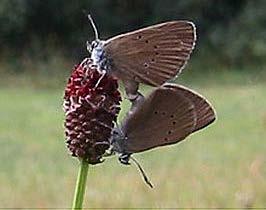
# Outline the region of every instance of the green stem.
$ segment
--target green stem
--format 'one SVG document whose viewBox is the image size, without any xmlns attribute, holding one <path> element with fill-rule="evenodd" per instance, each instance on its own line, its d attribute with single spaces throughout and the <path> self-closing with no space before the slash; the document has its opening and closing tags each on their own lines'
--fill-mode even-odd
<svg viewBox="0 0 266 210">
<path fill-rule="evenodd" d="M 85 191 L 87 177 L 89 165 L 85 160 L 80 160 L 80 163 L 78 175 L 77 179 L 76 184 L 75 192 L 72 206 L 72 210 L 76 210 L 77 209 L 81 210 L 82 208 Z"/>
</svg>

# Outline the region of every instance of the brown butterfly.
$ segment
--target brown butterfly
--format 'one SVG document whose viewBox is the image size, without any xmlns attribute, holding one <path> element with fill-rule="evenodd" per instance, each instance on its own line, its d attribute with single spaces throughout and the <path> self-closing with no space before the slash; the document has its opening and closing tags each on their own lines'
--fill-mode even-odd
<svg viewBox="0 0 266 210">
<path fill-rule="evenodd" d="M 138 85 L 141 83 L 153 86 L 160 86 L 165 82 L 177 76 L 185 66 L 195 45 L 196 37 L 196 29 L 194 23 L 187 21 L 171 21 L 151 26 L 131 32 L 119 35 L 111 38 L 105 41 L 99 39 L 96 27 L 90 15 L 88 15 L 94 29 L 96 38 L 91 44 L 87 44 L 87 47 L 95 64 L 99 66 L 100 69 L 112 74 L 123 81 L 129 98 L 133 100 L 137 97 Z"/>
<path fill-rule="evenodd" d="M 112 151 L 120 154 L 119 159 L 122 164 L 129 164 L 130 157 L 135 163 L 130 154 L 141 152 L 162 146 L 178 143 L 194 132 L 206 127 L 214 121 L 216 117 L 215 111 L 211 105 L 204 97 L 193 91 L 180 85 L 172 84 L 165 84 L 161 87 L 159 87 L 152 91 L 137 107 L 122 123 L 121 128 L 115 129 L 111 141 Z M 138 164 L 146 182 L 151 186 L 151 185 L 143 171 Z"/>
</svg>

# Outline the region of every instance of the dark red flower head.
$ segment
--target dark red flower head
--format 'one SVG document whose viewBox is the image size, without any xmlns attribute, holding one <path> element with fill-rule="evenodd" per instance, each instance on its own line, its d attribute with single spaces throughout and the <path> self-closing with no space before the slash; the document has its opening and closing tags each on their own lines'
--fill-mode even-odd
<svg viewBox="0 0 266 210">
<path fill-rule="evenodd" d="M 110 145 L 109 140 L 114 123 L 120 110 L 119 104 L 120 106 L 121 97 L 118 88 L 118 82 L 111 76 L 97 70 L 97 66 L 93 65 L 91 59 L 85 58 L 80 65 L 75 66 L 69 79 L 65 90 L 64 101 L 64 109 L 66 117 L 65 122 L 65 130 L 67 146 L 72 156 L 82 158 L 88 161 L 89 163 L 94 164 L 100 163 L 102 156 L 109 147 Z"/>
</svg>

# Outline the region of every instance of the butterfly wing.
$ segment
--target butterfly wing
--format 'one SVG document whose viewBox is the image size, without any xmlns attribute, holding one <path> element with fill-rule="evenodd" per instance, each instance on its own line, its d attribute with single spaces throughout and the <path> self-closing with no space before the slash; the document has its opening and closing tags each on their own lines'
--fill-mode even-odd
<svg viewBox="0 0 266 210">
<path fill-rule="evenodd" d="M 185 138 L 195 129 L 196 121 L 196 112 L 195 114 L 193 103 L 183 95 L 170 88 L 161 87 L 154 90 L 134 112 L 135 113 L 131 115 L 122 123 L 122 130 L 127 139 L 123 143 L 125 152 L 130 153 L 134 153 L 144 151 L 155 147 L 177 143 Z"/>
<path fill-rule="evenodd" d="M 194 106 L 196 112 L 197 118 L 197 122 L 194 130 L 192 131 L 194 132 L 203 128 L 207 126 L 213 122 L 216 118 L 216 115 L 214 109 L 210 103 L 202 96 L 196 92 L 183 86 L 174 84 L 168 84 L 170 83 L 162 85 L 165 87 L 170 88 L 180 94 L 182 94 L 189 99 L 190 99 Z"/>
<path fill-rule="evenodd" d="M 112 62 L 112 72 L 119 78 L 123 80 L 133 80 L 137 82 L 155 86 L 159 86 L 169 79 L 173 78 L 181 72 L 187 62 L 194 47 L 196 39 L 196 32 L 194 24 L 188 21 L 173 21 L 155 25 L 128 33 L 116 36 L 106 41 L 104 48 L 107 56 Z"/>
</svg>

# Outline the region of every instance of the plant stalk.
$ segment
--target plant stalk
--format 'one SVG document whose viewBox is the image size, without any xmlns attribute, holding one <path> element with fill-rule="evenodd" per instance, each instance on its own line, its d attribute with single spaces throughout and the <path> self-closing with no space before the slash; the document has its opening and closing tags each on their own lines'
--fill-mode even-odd
<svg viewBox="0 0 266 210">
<path fill-rule="evenodd" d="M 84 159 L 80 160 L 79 170 L 77 179 L 76 184 L 76 185 L 73 202 L 72 206 L 72 210 L 77 210 L 77 209 L 81 210 L 82 209 L 85 192 L 87 177 L 89 165 Z"/>
</svg>

